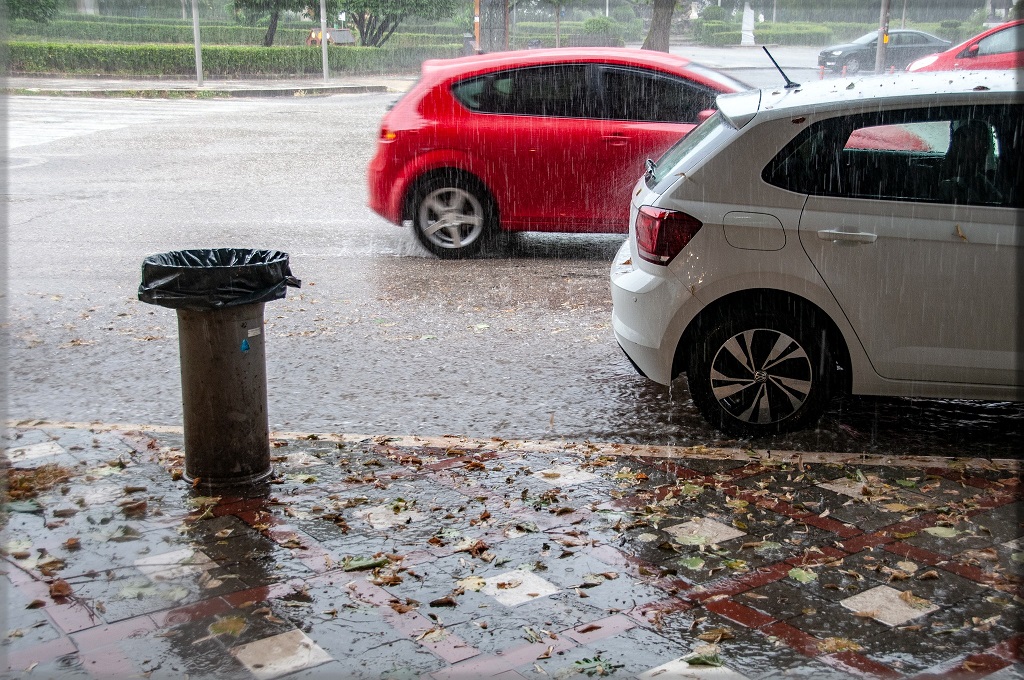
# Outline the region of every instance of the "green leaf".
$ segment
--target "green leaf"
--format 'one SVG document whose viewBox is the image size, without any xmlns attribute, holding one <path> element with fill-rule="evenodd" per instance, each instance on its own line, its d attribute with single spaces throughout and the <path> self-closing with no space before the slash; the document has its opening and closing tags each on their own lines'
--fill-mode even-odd
<svg viewBox="0 0 1024 680">
<path fill-rule="evenodd" d="M 390 561 L 385 557 L 376 558 L 372 557 L 346 557 L 342 564 L 343 571 L 356 571 L 377 568 L 387 565 Z"/>
<path fill-rule="evenodd" d="M 5 511 L 9 512 L 28 513 L 38 513 L 43 511 L 43 507 L 34 499 L 27 499 L 29 500 L 7 502 L 4 506 Z"/>
<path fill-rule="evenodd" d="M 801 583 L 809 583 L 817 579 L 817 574 L 812 571 L 799 568 L 793 568 L 788 573 L 789 577 Z"/>
<path fill-rule="evenodd" d="M 912 480 L 904 479 L 898 479 L 894 481 L 900 486 L 907 488 L 912 488 L 916 487 L 916 482 Z"/>
<path fill-rule="evenodd" d="M 245 618 L 241 616 L 229 616 L 216 621 L 208 627 L 210 634 L 215 636 L 220 635 L 229 635 L 236 638 L 243 631 L 247 624 Z"/>
<path fill-rule="evenodd" d="M 933 527 L 925 528 L 923 531 L 928 534 L 939 538 L 954 538 L 963 532 L 951 527 L 940 526 L 938 527 Z"/>
<path fill-rule="evenodd" d="M 723 663 L 717 649 L 716 650 L 703 652 L 694 654 L 683 659 L 688 665 L 701 666 L 722 667 Z"/>
<path fill-rule="evenodd" d="M 693 557 L 684 558 L 679 561 L 680 566 L 690 570 L 699 570 L 705 565 L 705 561 L 697 556 L 691 556 Z"/>
</svg>

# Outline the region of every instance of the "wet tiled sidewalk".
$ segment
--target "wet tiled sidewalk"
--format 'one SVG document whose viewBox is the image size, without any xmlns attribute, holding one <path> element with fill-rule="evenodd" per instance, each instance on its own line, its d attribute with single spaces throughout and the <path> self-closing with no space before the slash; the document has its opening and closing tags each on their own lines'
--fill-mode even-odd
<svg viewBox="0 0 1024 680">
<path fill-rule="evenodd" d="M 627 678 L 1024 678 L 1021 649 L 1022 500 L 1016 461 L 894 459 L 738 450 L 643 448 L 609 445 L 282 434 L 273 440 L 274 482 L 265 495 L 252 498 L 200 496 L 179 478 L 183 462 L 180 433 L 33 423 L 8 427 L 4 441 L 12 496 L 5 508 L 3 677 L 52 678 L 558 678 L 603 676 Z M 28 483 L 41 490 L 34 499 L 17 493 Z"/>
</svg>

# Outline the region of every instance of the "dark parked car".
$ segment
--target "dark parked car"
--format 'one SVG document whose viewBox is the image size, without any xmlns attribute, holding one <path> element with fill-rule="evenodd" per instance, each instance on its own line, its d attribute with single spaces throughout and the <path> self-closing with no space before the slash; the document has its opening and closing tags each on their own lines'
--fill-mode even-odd
<svg viewBox="0 0 1024 680">
<path fill-rule="evenodd" d="M 848 43 L 833 45 L 825 48 L 819 53 L 818 64 L 838 73 L 845 69 L 847 75 L 854 75 L 863 69 L 874 70 L 878 43 L 878 31 L 872 31 Z M 889 40 L 885 52 L 885 68 L 894 67 L 898 70 L 904 70 L 912 62 L 921 57 L 948 49 L 952 43 L 927 33 L 914 30 L 894 30 L 889 32 Z"/>
</svg>

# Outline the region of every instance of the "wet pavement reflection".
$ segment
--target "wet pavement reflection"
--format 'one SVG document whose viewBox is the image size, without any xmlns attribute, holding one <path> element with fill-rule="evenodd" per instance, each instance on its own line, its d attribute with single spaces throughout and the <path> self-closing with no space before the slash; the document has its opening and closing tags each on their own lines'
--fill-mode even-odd
<svg viewBox="0 0 1024 680">
<path fill-rule="evenodd" d="M 151 432 L 57 426 L 36 421 L 4 432 L 3 581 L 6 634 L 0 646 L 4 677 L 83 678 L 369 678 L 388 679 L 621 677 L 626 678 L 1022 678 L 1022 497 L 1019 462 L 961 458 L 848 455 L 704 446 L 682 448 L 433 437 L 364 437 L 314 433 L 273 435 L 274 480 L 269 488 L 201 495 L 182 480 L 183 438 L 174 428 Z"/>
</svg>

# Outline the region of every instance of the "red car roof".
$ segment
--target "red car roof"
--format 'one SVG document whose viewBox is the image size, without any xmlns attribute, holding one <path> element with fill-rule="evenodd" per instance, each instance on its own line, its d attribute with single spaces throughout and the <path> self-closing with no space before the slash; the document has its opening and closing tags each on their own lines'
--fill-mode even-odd
<svg viewBox="0 0 1024 680">
<path fill-rule="evenodd" d="M 632 48 L 551 48 L 487 53 L 451 59 L 435 59 L 423 61 L 422 76 L 433 83 L 452 77 L 470 76 L 511 67 L 539 65 L 557 63 L 591 63 L 641 66 L 673 73 L 684 71 L 690 78 L 722 92 L 732 92 L 744 89 L 743 84 L 725 75 L 683 57 L 662 52 Z"/>
</svg>

